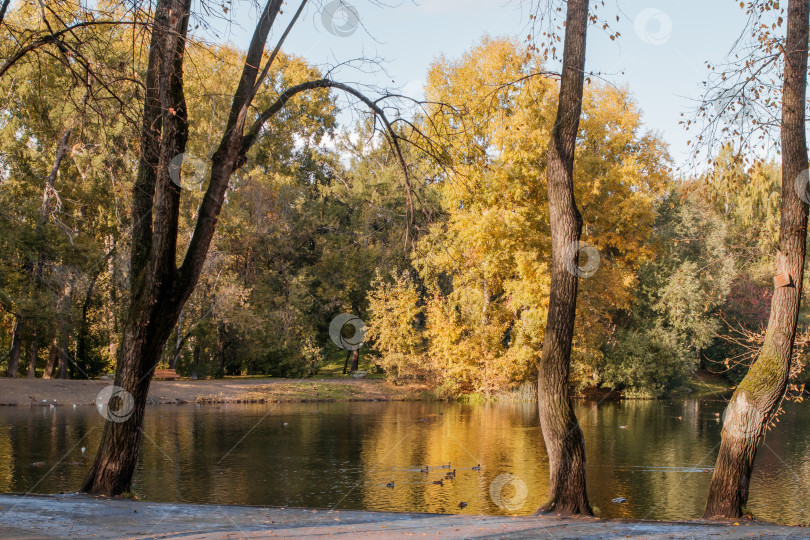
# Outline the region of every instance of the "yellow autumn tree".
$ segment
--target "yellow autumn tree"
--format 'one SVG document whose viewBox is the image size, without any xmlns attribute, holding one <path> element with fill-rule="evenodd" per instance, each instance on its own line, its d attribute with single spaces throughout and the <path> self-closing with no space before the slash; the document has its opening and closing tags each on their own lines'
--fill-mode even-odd
<svg viewBox="0 0 810 540">
<path fill-rule="evenodd" d="M 556 111 L 557 80 L 531 51 L 512 40 L 485 38 L 457 61 L 441 57 L 430 69 L 426 90 L 427 100 L 435 104 L 423 120 L 424 131 L 441 144 L 447 163 L 436 175 L 445 218 L 432 226 L 413 253 L 413 263 L 429 292 L 426 309 L 424 362 L 436 373 L 437 383 L 451 393 L 478 392 L 491 394 L 532 377 L 541 347 L 549 294 L 551 248 L 545 180 L 545 153 Z M 650 255 L 646 243 L 655 218 L 655 205 L 670 188 L 669 159 L 665 144 L 655 135 L 644 131 L 640 111 L 627 90 L 592 82 L 586 88 L 574 176 L 577 201 L 584 219 L 583 240 L 598 250 L 599 264 L 592 276 L 581 280 L 574 348 L 575 377 L 581 380 L 594 378 L 602 357 L 600 348 L 609 332 L 612 314 L 631 305 L 639 265 Z M 597 262 L 580 255 L 580 264 L 589 268 Z"/>
<path fill-rule="evenodd" d="M 369 310 L 374 324 L 369 327 L 367 337 L 375 342 L 377 350 L 382 353 L 380 364 L 388 373 L 401 377 L 425 376 L 427 367 L 422 358 L 423 345 L 421 335 L 416 329 L 417 321 L 423 311 L 419 303 L 419 294 L 413 281 L 407 272 L 400 272 L 395 268 L 391 273 L 392 280 L 385 280 L 378 272 L 372 284 L 372 289 L 368 296 Z"/>
</svg>

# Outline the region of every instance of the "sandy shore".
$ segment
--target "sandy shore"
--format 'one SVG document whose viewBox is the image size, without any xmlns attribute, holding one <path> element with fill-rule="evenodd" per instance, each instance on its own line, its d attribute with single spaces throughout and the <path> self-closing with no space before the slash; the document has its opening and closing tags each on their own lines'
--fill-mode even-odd
<svg viewBox="0 0 810 540">
<path fill-rule="evenodd" d="M 422 387 L 397 387 L 380 379 L 348 379 L 223 379 L 196 381 L 152 381 L 148 399 L 148 404 L 205 402 L 214 403 L 247 402 L 359 401 L 388 401 L 421 399 L 426 396 Z M 110 380 L 53 380 L 0 378 L 0 405 L 22 406 L 63 405 L 81 405 L 92 404 L 100 391 L 114 382 Z"/>
<path fill-rule="evenodd" d="M 697 538 L 729 539 L 750 537 L 765 538 L 809 538 L 808 529 L 747 521 L 735 522 L 670 522 L 603 520 L 591 518 L 567 519 L 558 517 L 449 515 L 270 507 L 176 504 L 141 502 L 124 499 L 98 499 L 80 495 L 40 496 L 0 495 L 0 536 L 7 539 L 96 538 L 160 538 L 210 540 L 245 538 L 303 538 L 326 537 L 359 538 L 406 538 L 411 537 L 444 538 L 644 538 L 648 539 Z"/>
</svg>

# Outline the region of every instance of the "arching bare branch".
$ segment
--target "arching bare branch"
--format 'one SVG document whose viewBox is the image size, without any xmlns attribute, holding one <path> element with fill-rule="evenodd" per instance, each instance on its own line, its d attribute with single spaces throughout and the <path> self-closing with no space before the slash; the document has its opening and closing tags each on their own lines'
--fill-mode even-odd
<svg viewBox="0 0 810 540">
<path fill-rule="evenodd" d="M 328 79 L 319 79 L 299 84 L 287 89 L 266 109 L 259 115 L 243 138 L 238 166 L 243 165 L 246 159 L 246 154 L 255 142 L 265 123 L 282 109 L 289 100 L 297 94 L 315 89 L 332 88 L 341 90 L 355 97 L 365 104 L 380 120 L 384 127 L 384 132 L 395 153 L 398 162 L 403 171 L 405 185 L 407 192 L 407 215 L 406 246 L 409 242 L 413 218 L 413 193 L 406 162 L 399 142 L 400 138 L 377 101 L 372 100 L 356 89 L 346 84 Z"/>
</svg>

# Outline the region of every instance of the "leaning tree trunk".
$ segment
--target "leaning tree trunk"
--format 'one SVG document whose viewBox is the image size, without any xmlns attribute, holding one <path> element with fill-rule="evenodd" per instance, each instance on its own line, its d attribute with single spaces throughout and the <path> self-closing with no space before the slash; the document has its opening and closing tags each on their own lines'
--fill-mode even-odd
<svg viewBox="0 0 810 540">
<path fill-rule="evenodd" d="M 772 416 L 784 395 L 788 379 L 802 291 L 808 214 L 808 206 L 799 196 L 808 193 L 807 179 L 808 159 L 805 134 L 805 107 L 809 17 L 808 0 L 789 0 L 784 70 L 781 134 L 782 156 L 782 192 L 779 249 L 777 255 L 775 285 L 766 337 L 758 357 L 734 393 L 726 409 L 722 431 L 722 440 L 705 507 L 704 518 L 722 517 L 737 518 L 746 513 L 750 479 L 757 447 Z"/>
<path fill-rule="evenodd" d="M 230 177 L 249 146 L 243 139 L 243 128 L 250 102 L 258 88 L 257 79 L 267 36 L 282 5 L 282 0 L 268 0 L 257 24 L 244 64 L 223 138 L 212 158 L 209 186 L 198 211 L 198 218 L 182 266 L 177 267 L 177 240 L 181 188 L 176 175 L 182 174 L 172 162 L 179 155 L 184 153 L 188 136 L 188 122 L 183 83 L 183 66 L 191 0 L 158 0 L 155 5 L 146 76 L 140 159 L 137 178 L 133 190 L 130 295 L 131 299 L 117 365 L 115 383 L 127 406 L 113 421 L 108 417 L 96 457 L 81 490 L 92 494 L 117 495 L 129 490 L 140 446 L 143 416 L 152 375 L 183 308 L 199 279 L 216 226 Z"/>
<path fill-rule="evenodd" d="M 118 495 L 129 490 L 140 447 L 143 416 L 152 375 L 181 310 L 173 289 L 177 271 L 175 264 L 179 194 L 179 188 L 171 184 L 169 164 L 173 157 L 184 152 L 188 134 L 187 115 L 182 82 L 182 66 L 191 0 L 159 0 L 155 7 L 146 78 L 139 169 L 133 192 L 133 214 L 130 285 L 132 298 L 126 321 L 116 369 L 115 386 L 111 393 L 119 398 L 110 400 L 104 431 L 94 462 L 80 491 L 103 495 Z"/>
<path fill-rule="evenodd" d="M 81 490 L 87 492 L 112 496 L 127 492 L 130 487 L 137 460 L 141 439 L 141 429 L 146 401 L 153 371 L 160 359 L 163 346 L 172 328 L 166 321 L 154 326 L 147 323 L 146 328 L 138 326 L 146 321 L 139 317 L 125 328 L 115 381 L 115 385 L 123 389 L 117 400 L 111 399 L 108 405 L 110 410 L 96 458 Z M 162 327 L 163 335 L 155 334 L 155 327 Z"/>
<path fill-rule="evenodd" d="M 123 394 L 132 409 L 106 424 L 94 463 L 82 487 L 82 491 L 105 495 L 117 495 L 129 489 L 139 449 L 142 420 L 152 374 L 183 308 L 198 282 L 217 224 L 232 173 L 245 164 L 247 153 L 260 135 L 266 122 L 281 110 L 293 95 L 319 88 L 337 88 L 352 94 L 372 109 L 384 126 L 404 173 L 406 186 L 410 185 L 398 137 L 379 104 L 349 86 L 326 79 L 313 80 L 288 88 L 245 129 L 254 97 L 268 76 L 271 65 L 289 31 L 307 4 L 302 2 L 274 49 L 262 66 L 267 38 L 284 0 L 268 0 L 258 20 L 243 63 L 242 73 L 233 97 L 227 123 L 218 147 L 211 157 L 209 183 L 197 212 L 197 218 L 182 264 L 177 268 L 177 239 L 179 223 L 180 187 L 175 159 L 185 151 L 188 134 L 188 122 L 183 83 L 183 66 L 191 0 L 156 0 L 146 75 L 138 175 L 132 193 L 132 232 L 130 270 L 130 303 L 116 373 L 116 385 L 128 394 Z M 411 215 L 410 192 L 408 188 L 408 215 Z"/>
<path fill-rule="evenodd" d="M 565 259 L 577 256 L 570 246 L 576 246 L 581 234 L 582 219 L 575 202 L 573 187 L 573 163 L 583 95 L 585 54 L 589 4 L 588 0 L 570 0 L 568 4 L 563 57 L 563 66 L 557 116 L 547 151 L 547 176 L 552 246 L 552 268 L 548 314 L 538 378 L 538 401 L 540 421 L 549 461 L 550 478 L 549 487 L 549 500 L 537 513 L 592 514 L 586 491 L 584 438 L 574 412 L 569 389 L 569 368 L 577 298 L 578 276 L 568 270 L 572 265 Z"/>
<path fill-rule="evenodd" d="M 12 341 L 9 358 L 7 376 L 12 377 L 19 377 L 19 362 L 21 351 L 22 336 L 24 324 L 24 319 L 18 315 L 12 337 Z"/>
</svg>

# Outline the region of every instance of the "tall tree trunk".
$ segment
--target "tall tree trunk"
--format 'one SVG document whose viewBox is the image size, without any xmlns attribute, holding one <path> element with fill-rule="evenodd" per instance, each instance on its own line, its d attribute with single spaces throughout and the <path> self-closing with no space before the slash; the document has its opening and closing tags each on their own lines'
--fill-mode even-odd
<svg viewBox="0 0 810 540">
<path fill-rule="evenodd" d="M 193 362 L 192 367 L 189 378 L 192 380 L 198 380 L 198 372 L 200 359 L 200 355 L 201 349 L 199 344 L 195 344 L 193 352 Z"/>
<path fill-rule="evenodd" d="M 28 367 L 26 377 L 30 379 L 36 377 L 36 366 L 39 348 L 37 332 L 35 328 L 32 338 L 30 347 Z"/>
<path fill-rule="evenodd" d="M 70 354 L 67 341 L 63 341 L 63 346 L 59 347 L 58 362 L 58 377 L 62 379 L 69 379 L 69 372 Z"/>
<path fill-rule="evenodd" d="M 763 437 L 765 429 L 784 395 L 788 379 L 802 291 L 807 231 L 808 208 L 797 192 L 797 188 L 807 190 L 808 186 L 797 186 L 797 180 L 808 167 L 805 131 L 805 104 L 807 80 L 808 32 L 810 26 L 810 11 L 807 0 L 789 0 L 785 52 L 781 130 L 782 162 L 782 192 L 780 234 L 776 265 L 777 278 L 772 299 L 768 328 L 762 348 L 756 360 L 734 393 L 725 411 L 721 444 L 706 503 L 704 518 L 722 517 L 737 518 L 744 515 L 749 493 L 749 485 L 758 444 Z"/>
<path fill-rule="evenodd" d="M 175 370 L 182 351 L 182 348 L 186 340 L 186 336 L 183 335 L 183 313 L 182 310 L 175 328 L 175 335 L 174 352 L 169 363 L 169 369 Z"/>
<path fill-rule="evenodd" d="M 357 371 L 359 368 L 359 349 L 356 349 L 351 352 L 352 360 L 351 372 L 352 371 Z"/>
<path fill-rule="evenodd" d="M 219 378 L 224 376 L 226 357 L 226 352 L 228 336 L 227 328 L 225 322 L 220 322 L 218 325 L 217 362 L 218 360 L 217 368 L 217 372 L 216 376 Z"/>
<path fill-rule="evenodd" d="M 89 284 L 82 307 L 81 316 L 76 341 L 75 358 L 78 366 L 88 366 L 88 342 L 90 334 L 89 312 L 96 284 L 100 275 L 104 268 L 105 264 L 101 264 L 94 272 Z M 114 255 L 115 246 L 106 254 L 106 259 L 110 259 Z M 88 375 L 82 372 L 83 377 Z"/>
<path fill-rule="evenodd" d="M 43 379 L 52 379 L 57 362 L 59 353 L 57 338 L 54 338 L 52 342 L 51 346 L 49 350 L 49 358 L 43 373 Z"/>
<path fill-rule="evenodd" d="M 70 349 L 71 319 L 71 315 L 73 300 L 73 285 L 69 276 L 64 287 L 62 299 L 63 301 L 60 311 L 59 322 L 59 370 L 58 374 L 59 378 L 65 379 L 69 378 Z"/>
<path fill-rule="evenodd" d="M 245 129 L 253 100 L 266 77 L 283 41 L 305 6 L 303 2 L 262 68 L 267 38 L 284 0 L 267 0 L 250 42 L 220 144 L 212 155 L 208 186 L 197 211 L 197 219 L 182 263 L 178 269 L 177 241 L 181 187 L 178 181 L 177 155 L 184 153 L 188 136 L 188 122 L 183 83 L 183 66 L 191 0 L 156 0 L 153 13 L 142 118 L 141 151 L 137 177 L 132 193 L 132 209 L 130 299 L 116 374 L 116 384 L 132 396 L 133 410 L 124 422 L 107 421 L 95 460 L 82 487 L 82 491 L 105 495 L 117 495 L 129 489 L 139 449 L 142 420 L 151 377 L 183 307 L 197 284 L 213 238 L 232 173 L 245 163 L 247 153 L 259 136 L 265 123 L 282 109 L 293 95 L 317 88 L 338 88 L 352 94 L 372 109 L 385 127 L 409 187 L 407 171 L 397 137 L 381 106 L 354 89 L 327 79 L 310 81 L 288 88 Z M 408 216 L 412 207 L 409 201 Z"/>
<path fill-rule="evenodd" d="M 188 135 L 187 112 L 183 90 L 182 69 L 191 0 L 158 0 L 155 7 L 146 77 L 140 159 L 137 178 L 133 190 L 133 215 L 130 282 L 131 298 L 117 364 L 115 385 L 121 388 L 132 410 L 106 423 L 95 459 L 80 491 L 103 495 L 117 495 L 129 490 L 141 443 L 141 428 L 151 378 L 183 305 L 191 291 L 185 287 L 176 291 L 177 268 L 175 263 L 179 208 L 179 187 L 173 184 L 169 172 L 171 159 L 184 152 Z"/>
<path fill-rule="evenodd" d="M 550 478 L 549 487 L 549 500 L 537 511 L 567 514 L 592 514 L 586 491 L 584 437 L 573 410 L 569 387 L 570 356 L 575 318 L 578 277 L 566 269 L 572 266 L 566 258 L 577 255 L 569 248 L 580 240 L 582 219 L 575 202 L 573 186 L 573 163 L 583 95 L 585 55 L 589 5 L 588 0 L 569 0 L 567 7 L 562 74 L 557 114 L 547 152 L 547 176 L 552 244 L 552 268 L 548 314 L 538 378 L 538 403 L 541 426 L 549 461 Z"/>
<path fill-rule="evenodd" d="M 10 351 L 7 376 L 12 377 L 19 377 L 19 360 L 21 351 L 22 335 L 24 328 L 24 320 L 19 314 L 16 318 L 15 328 L 12 337 L 12 342 Z"/>
<path fill-rule="evenodd" d="M 348 372 L 349 360 L 350 360 L 352 356 L 352 352 L 351 350 L 347 350 L 346 358 L 345 358 L 343 370 L 342 374 L 347 374 Z"/>
<path fill-rule="evenodd" d="M 117 250 L 117 243 L 114 237 L 108 236 L 105 240 L 105 245 L 111 255 L 107 261 L 108 272 L 111 277 L 110 282 L 110 302 L 107 314 L 107 321 L 109 345 L 108 349 L 109 359 L 118 359 L 119 327 L 118 289 L 115 278 L 117 274 L 115 254 Z"/>
<path fill-rule="evenodd" d="M 55 184 L 61 164 L 69 147 L 68 143 L 72 130 L 67 128 L 63 133 L 57 145 L 54 161 L 43 190 L 42 203 L 40 210 L 40 218 L 36 229 L 38 237 L 42 235 L 44 226 L 47 222 L 53 207 L 52 202 L 56 193 Z M 45 262 L 41 252 L 34 263 L 30 267 L 30 274 L 32 278 L 30 291 L 32 295 L 35 289 L 42 281 L 43 266 Z M 29 366 L 28 377 L 35 377 L 36 356 L 38 351 L 38 335 L 37 328 L 33 327 Z M 55 361 L 52 355 L 43 375 L 43 379 L 50 379 L 53 375 Z M 57 301 L 57 311 L 63 298 L 61 296 Z M 60 328 L 62 326 L 60 315 Z M 50 363 L 53 358 L 54 363 Z"/>
</svg>

